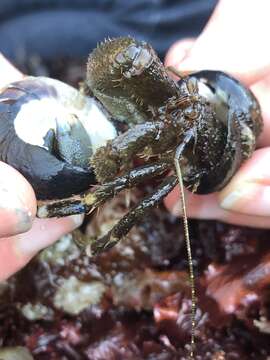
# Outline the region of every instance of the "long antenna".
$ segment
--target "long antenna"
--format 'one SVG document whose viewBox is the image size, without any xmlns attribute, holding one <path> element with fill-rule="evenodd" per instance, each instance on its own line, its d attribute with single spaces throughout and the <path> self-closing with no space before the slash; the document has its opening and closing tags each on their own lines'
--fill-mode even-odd
<svg viewBox="0 0 270 360">
<path fill-rule="evenodd" d="M 189 277 L 191 292 L 191 340 L 190 344 L 191 348 L 189 353 L 190 359 L 194 359 L 195 341 L 195 329 L 196 301 L 195 282 L 193 265 L 192 258 L 191 244 L 189 235 L 189 231 L 187 218 L 186 205 L 184 191 L 183 179 L 181 169 L 179 163 L 179 157 L 177 153 L 174 159 L 174 161 L 176 172 L 178 178 L 180 191 L 180 198 L 181 202 L 182 214 L 184 229 L 184 233 L 185 239 L 188 258 L 189 272 Z"/>
</svg>

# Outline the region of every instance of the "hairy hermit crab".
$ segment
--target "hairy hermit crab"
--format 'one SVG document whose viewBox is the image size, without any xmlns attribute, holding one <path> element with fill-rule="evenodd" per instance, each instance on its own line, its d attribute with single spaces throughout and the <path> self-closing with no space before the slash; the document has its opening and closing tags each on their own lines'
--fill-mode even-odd
<svg viewBox="0 0 270 360">
<path fill-rule="evenodd" d="M 122 190 L 135 186 L 150 178 L 162 175 L 173 169 L 176 156 L 181 167 L 185 186 L 195 193 L 208 193 L 216 191 L 224 187 L 244 160 L 251 155 L 262 126 L 260 108 L 253 94 L 235 79 L 219 71 L 201 71 L 182 78 L 177 82 L 172 80 L 151 46 L 145 42 L 123 37 L 105 41 L 96 48 L 89 56 L 85 86 L 87 96 L 65 84 L 48 78 L 32 77 L 11 84 L 2 90 L 0 97 L 0 159 L 18 169 L 32 184 L 39 200 L 51 200 L 39 204 L 38 217 L 62 216 L 91 211 Z M 160 202 L 177 185 L 177 176 L 167 176 L 153 194 L 144 199 L 113 227 L 111 231 L 92 245 L 92 252 L 96 253 L 113 245 L 125 235 L 135 223 L 143 217 L 145 212 Z M 139 158 L 139 166 L 134 165 Z"/>
</svg>

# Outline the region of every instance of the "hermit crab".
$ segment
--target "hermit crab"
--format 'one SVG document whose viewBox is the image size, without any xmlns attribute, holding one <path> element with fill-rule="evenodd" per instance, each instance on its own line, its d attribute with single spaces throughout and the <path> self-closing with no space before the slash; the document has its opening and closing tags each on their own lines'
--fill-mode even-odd
<svg viewBox="0 0 270 360">
<path fill-rule="evenodd" d="M 29 77 L 8 86 L 2 90 L 0 97 L 0 159 L 18 169 L 32 184 L 39 200 L 50 200 L 39 204 L 38 217 L 62 216 L 92 211 L 122 190 L 138 185 L 148 179 L 166 174 L 174 169 L 174 161 L 177 156 L 183 176 L 184 185 L 193 192 L 203 194 L 217 191 L 226 185 L 243 161 L 251 155 L 255 147 L 256 140 L 262 128 L 262 121 L 259 105 L 252 93 L 234 78 L 220 71 L 203 71 L 184 76 L 177 83 L 172 79 L 150 45 L 129 37 L 104 41 L 90 54 L 87 66 L 87 73 L 84 89 L 86 95 L 56 80 L 39 77 Z M 92 244 L 92 252 L 96 253 L 115 244 L 143 217 L 145 212 L 160 202 L 177 184 L 177 176 L 171 175 L 165 177 L 156 191 L 144 199 L 123 218 L 107 235 Z"/>
</svg>

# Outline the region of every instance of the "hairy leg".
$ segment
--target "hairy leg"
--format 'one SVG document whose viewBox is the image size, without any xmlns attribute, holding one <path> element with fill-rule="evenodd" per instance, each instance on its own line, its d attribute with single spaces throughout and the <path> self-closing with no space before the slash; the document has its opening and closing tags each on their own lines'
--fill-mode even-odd
<svg viewBox="0 0 270 360">
<path fill-rule="evenodd" d="M 96 240 L 88 239 L 85 237 L 80 239 L 83 244 L 88 246 L 90 250 L 89 252 L 91 255 L 95 255 L 110 248 L 120 241 L 131 229 L 134 225 L 138 223 L 145 215 L 149 211 L 163 200 L 177 184 L 177 176 L 170 176 L 165 179 L 161 184 L 157 190 L 150 195 L 145 198 L 135 207 L 130 211 L 104 236 Z M 193 129 L 190 129 L 186 134 L 183 140 L 179 146 L 178 145 L 173 161 L 181 161 L 183 154 L 190 142 L 192 142 L 194 138 L 194 134 Z M 169 166 L 171 166 L 171 162 L 169 162 Z"/>
<path fill-rule="evenodd" d="M 91 159 L 91 163 L 94 168 L 98 183 L 104 183 L 110 181 L 116 177 L 120 170 L 123 171 L 127 171 L 133 163 L 133 160 L 137 157 L 142 157 L 154 155 L 158 155 L 162 156 L 166 151 L 176 146 L 183 131 L 183 125 L 181 121 L 173 123 L 173 124 L 168 121 L 154 121 L 136 125 L 124 133 L 112 140 L 108 141 L 106 145 L 98 149 Z"/>
<path fill-rule="evenodd" d="M 37 216 L 42 218 L 59 216 L 58 217 L 87 212 L 91 211 L 108 198 L 113 196 L 116 192 L 110 189 L 117 187 L 120 181 L 126 182 L 126 176 L 122 176 L 114 183 L 116 177 L 120 170 L 129 169 L 133 164 L 133 160 L 137 155 L 142 157 L 153 154 L 160 155 L 160 163 L 166 162 L 168 165 L 168 159 L 169 155 L 163 156 L 173 143 L 177 143 L 179 136 L 179 131 L 177 131 L 177 124 L 174 126 L 168 126 L 163 122 L 149 122 L 137 125 L 109 142 L 104 146 L 99 148 L 90 161 L 94 167 L 98 182 L 105 185 L 96 192 L 88 191 L 81 195 L 73 196 L 67 199 L 44 202 L 39 203 Z M 147 164 L 145 171 L 141 172 L 141 168 L 130 171 L 127 176 L 133 179 L 132 183 L 126 187 L 136 186 L 136 184 L 142 182 L 145 174 L 145 179 L 159 174 L 161 170 L 154 165 L 154 169 Z M 113 191 L 113 195 L 103 196 L 105 188 L 105 195 Z M 138 182 L 135 181 L 138 177 Z"/>
<path fill-rule="evenodd" d="M 89 213 L 98 207 L 107 200 L 113 197 L 121 191 L 128 188 L 131 188 L 153 177 L 161 175 L 167 170 L 172 167 L 172 163 L 163 161 L 139 167 L 134 169 L 110 182 L 98 186 L 98 188 L 94 191 L 88 191 L 84 194 L 71 197 L 67 199 L 59 200 L 54 200 L 47 202 L 40 202 L 38 208 L 37 216 L 41 218 L 54 217 L 60 217 L 74 214 L 85 213 Z"/>
<path fill-rule="evenodd" d="M 128 212 L 106 235 L 94 241 L 90 244 L 91 250 L 90 250 L 92 255 L 95 255 L 110 248 L 116 244 L 129 232 L 131 228 L 143 218 L 147 212 L 160 203 L 172 190 L 176 186 L 177 182 L 177 176 L 170 176 L 165 179 L 161 184 L 157 190 L 150 195 L 146 197 L 135 207 Z"/>
</svg>

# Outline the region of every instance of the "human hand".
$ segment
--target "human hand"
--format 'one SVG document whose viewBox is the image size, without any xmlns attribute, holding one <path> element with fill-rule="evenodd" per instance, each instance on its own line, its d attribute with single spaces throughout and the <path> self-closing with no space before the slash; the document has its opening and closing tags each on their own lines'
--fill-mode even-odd
<svg viewBox="0 0 270 360">
<path fill-rule="evenodd" d="M 42 249 L 48 246 L 57 240 L 61 236 L 73 230 L 81 224 L 83 220 L 83 216 L 77 215 L 59 219 L 39 219 L 35 218 L 37 205 L 35 195 L 31 186 L 21 174 L 7 164 L 0 162 L 0 281 L 4 280 L 27 264 L 32 257 Z M 19 80 L 23 78 L 23 74 L 16 69 L 0 54 L 0 88 L 11 82 Z"/>
<path fill-rule="evenodd" d="M 189 217 L 208 219 L 216 219 L 230 223 L 258 227 L 270 228 L 270 222 L 270 104 L 269 100 L 270 84 L 270 51 L 268 35 L 268 26 L 269 2 L 265 0 L 258 2 L 254 0 L 249 1 L 241 0 L 221 0 L 204 30 L 197 40 L 189 39 L 181 41 L 172 46 L 166 57 L 166 65 L 176 67 L 180 72 L 212 69 L 221 70 L 231 74 L 250 87 L 260 103 L 264 121 L 264 129 L 258 143 L 258 148 L 250 159 L 243 164 L 241 168 L 226 187 L 221 192 L 208 195 L 196 195 L 186 192 L 187 212 Z M 177 187 L 166 199 L 165 204 L 175 215 L 179 215 L 181 208 L 179 202 L 179 191 Z"/>
</svg>

